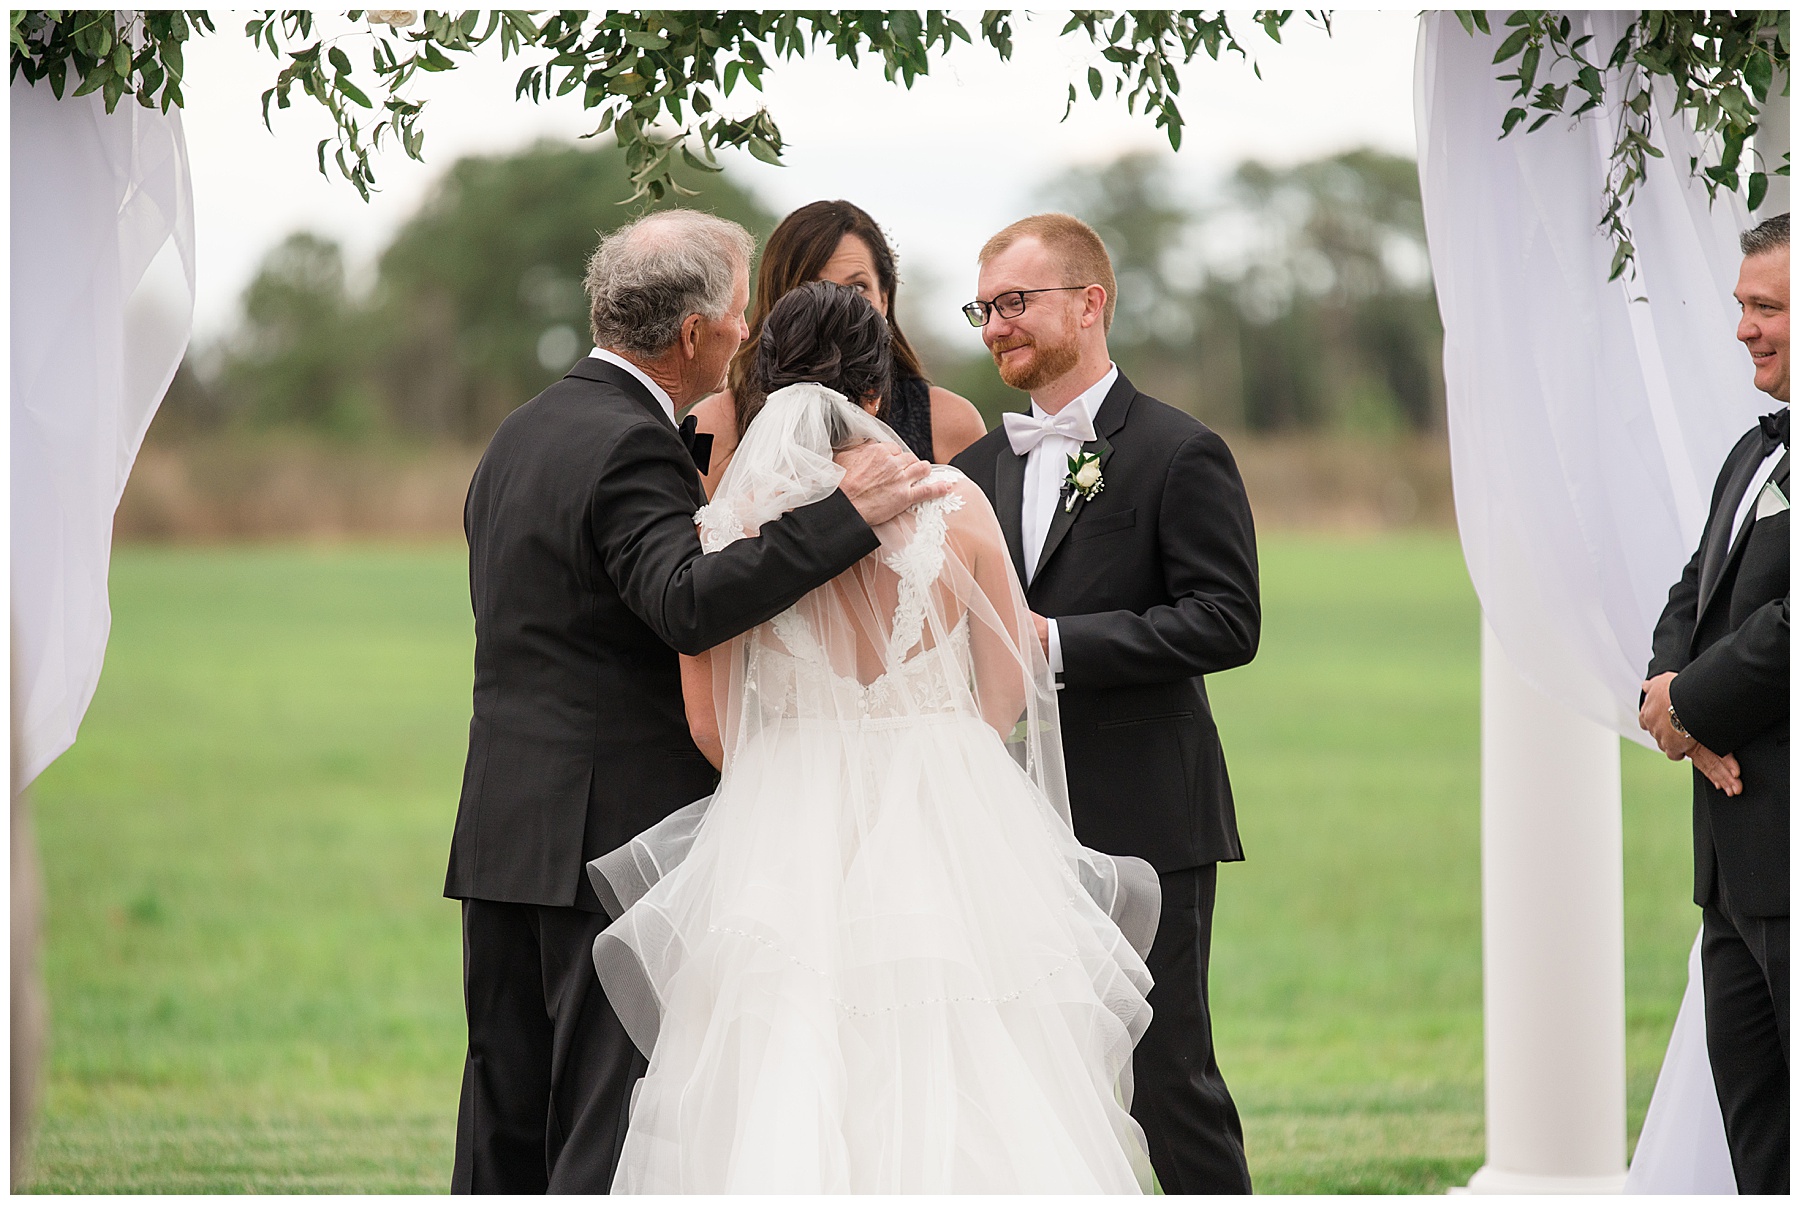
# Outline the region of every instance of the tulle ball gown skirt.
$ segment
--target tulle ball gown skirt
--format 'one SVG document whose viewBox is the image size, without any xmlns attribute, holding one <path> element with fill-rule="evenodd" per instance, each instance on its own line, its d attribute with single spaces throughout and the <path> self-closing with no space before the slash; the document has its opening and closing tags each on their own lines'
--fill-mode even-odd
<svg viewBox="0 0 1800 1205">
<path fill-rule="evenodd" d="M 596 943 L 596 964 L 623 1020 L 652 1056 L 636 1094 L 614 1191 L 654 1193 L 797 1192 L 1140 1192 L 1152 1184 L 1142 1133 L 1128 1113 L 1131 1050 L 1148 1023 L 1147 934 L 1120 931 L 1154 923 L 1154 874 L 1083 849 L 989 727 L 964 714 L 841 723 L 789 720 L 762 731 L 734 758 L 710 806 L 678 815 L 607 858 L 647 888 Z"/>
</svg>

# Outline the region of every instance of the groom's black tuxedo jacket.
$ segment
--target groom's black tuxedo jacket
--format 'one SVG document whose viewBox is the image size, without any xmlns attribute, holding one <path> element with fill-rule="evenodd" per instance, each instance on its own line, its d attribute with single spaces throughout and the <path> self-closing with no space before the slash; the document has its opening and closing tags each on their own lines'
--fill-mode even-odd
<svg viewBox="0 0 1800 1205">
<path fill-rule="evenodd" d="M 761 535 L 703 557 L 692 515 L 706 500 L 691 456 L 668 416 L 639 381 L 616 365 L 590 357 L 502 422 L 475 472 L 465 508 L 476 641 L 470 742 L 444 893 L 450 897 L 600 910 L 583 865 L 714 788 L 717 776 L 692 741 L 685 717 L 676 651 L 696 654 L 768 619 L 878 547 L 878 540 L 841 491 L 763 527 Z"/>
<path fill-rule="evenodd" d="M 1242 858 L 1229 779 L 1202 675 L 1246 664 L 1255 654 L 1260 632 L 1259 586 L 1251 512 L 1235 463 L 1222 438 L 1190 416 L 1140 392 L 1121 374 L 1095 415 L 1096 439 L 1084 447 L 1101 456 L 1104 490 L 1067 511 L 1059 502 L 1027 598 L 1034 612 L 1057 619 L 1064 666 L 1059 702 L 1073 824 L 1080 841 L 1103 852 L 1144 858 L 1162 873 Z M 953 462 L 991 497 L 1023 583 L 1021 515 L 1025 464 L 1000 428 L 969 447 Z"/>
<path fill-rule="evenodd" d="M 1789 511 L 1751 521 L 1741 538 L 1730 526 L 1750 480 L 1770 449 L 1759 429 L 1752 429 L 1728 454 L 1714 488 L 1709 518 L 1698 547 L 1672 590 L 1655 631 L 1649 677 L 1676 670 L 1670 699 L 1685 728 L 1714 753 L 1736 755 L 1744 789 L 1735 799 L 1716 789 L 1698 770 L 1694 771 L 1695 903 L 1705 905 L 1719 885 L 1735 911 L 1747 916 L 1786 916 L 1789 912 Z M 1789 491 L 1789 465 L 1784 453 L 1771 479 L 1786 495 Z"/>
</svg>

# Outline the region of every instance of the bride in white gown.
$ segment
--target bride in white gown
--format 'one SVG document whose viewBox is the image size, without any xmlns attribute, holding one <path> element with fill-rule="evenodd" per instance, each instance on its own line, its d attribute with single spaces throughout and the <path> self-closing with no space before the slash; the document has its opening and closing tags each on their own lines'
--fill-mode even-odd
<svg viewBox="0 0 1800 1205">
<path fill-rule="evenodd" d="M 1159 909 L 1157 877 L 1147 864 L 1085 850 L 1071 833 L 1051 678 L 996 518 L 984 495 L 953 469 L 954 489 L 877 529 L 882 548 L 784 613 L 683 668 L 698 738 L 715 722 L 723 773 L 718 791 L 589 866 L 596 888 L 617 919 L 597 940 L 593 957 L 609 998 L 650 1065 L 636 1091 L 614 1192 L 1142 1192 L 1153 1184 L 1142 1133 L 1129 1115 L 1131 1050 L 1149 1022 L 1147 952 Z M 828 387 L 803 382 L 770 392 L 697 524 L 708 552 L 754 532 L 773 516 L 827 496 L 841 478 L 831 452 L 864 439 L 900 441 L 887 427 Z M 872 309 L 851 291 L 815 284 L 795 306 L 823 308 L 838 339 L 868 338 Z M 771 313 L 762 353 L 766 381 L 783 379 L 769 332 L 780 327 Z"/>
</svg>

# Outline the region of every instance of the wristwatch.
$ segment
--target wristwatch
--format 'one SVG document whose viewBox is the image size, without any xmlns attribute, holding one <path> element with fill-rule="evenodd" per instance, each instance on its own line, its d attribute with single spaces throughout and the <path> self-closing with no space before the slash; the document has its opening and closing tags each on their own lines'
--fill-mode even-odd
<svg viewBox="0 0 1800 1205">
<path fill-rule="evenodd" d="M 1680 720 L 1672 703 L 1668 709 L 1668 717 L 1672 728 L 1677 734 L 1686 739 L 1693 739 L 1691 735 Z"/>
</svg>

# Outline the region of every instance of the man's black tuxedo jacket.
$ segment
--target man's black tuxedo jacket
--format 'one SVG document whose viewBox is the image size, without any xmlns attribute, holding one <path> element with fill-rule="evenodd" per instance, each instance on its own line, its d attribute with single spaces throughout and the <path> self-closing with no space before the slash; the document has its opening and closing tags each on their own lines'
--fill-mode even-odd
<svg viewBox="0 0 1800 1205">
<path fill-rule="evenodd" d="M 1080 841 L 1103 852 L 1142 857 L 1163 873 L 1242 858 L 1229 779 L 1201 675 L 1246 664 L 1256 652 L 1260 630 L 1260 601 L 1252 517 L 1237 468 L 1223 440 L 1193 418 L 1140 392 L 1121 374 L 1095 415 L 1096 439 L 1084 447 L 1100 455 L 1105 488 L 1095 498 L 1056 509 L 1027 598 L 1034 612 L 1057 619 L 1064 667 L 1059 702 L 1073 823 Z M 1021 520 L 1025 459 L 1014 454 L 1002 428 L 979 440 L 952 462 L 991 497 L 1023 583 Z"/>
<path fill-rule="evenodd" d="M 714 788 L 717 776 L 689 737 L 675 651 L 697 654 L 777 614 L 878 547 L 878 540 L 841 491 L 765 526 L 760 535 L 703 558 L 692 515 L 706 500 L 692 458 L 667 415 L 639 381 L 615 365 L 591 357 L 503 421 L 474 473 L 465 508 L 476 641 L 470 744 L 444 893 L 450 897 L 600 910 L 583 865 Z"/>
<path fill-rule="evenodd" d="M 1743 539 L 1730 526 L 1751 477 L 1768 449 L 1758 429 L 1752 429 L 1727 456 L 1715 487 L 1708 521 L 1698 548 L 1671 593 L 1655 631 L 1649 677 L 1676 670 L 1670 699 L 1685 728 L 1707 749 L 1738 758 L 1744 790 L 1730 798 L 1694 770 L 1695 903 L 1707 905 L 1717 879 L 1735 912 L 1752 916 L 1788 916 L 1789 838 L 1789 514 L 1786 510 L 1752 522 Z M 1785 454 L 1771 478 L 1786 495 L 1790 476 Z"/>
</svg>

